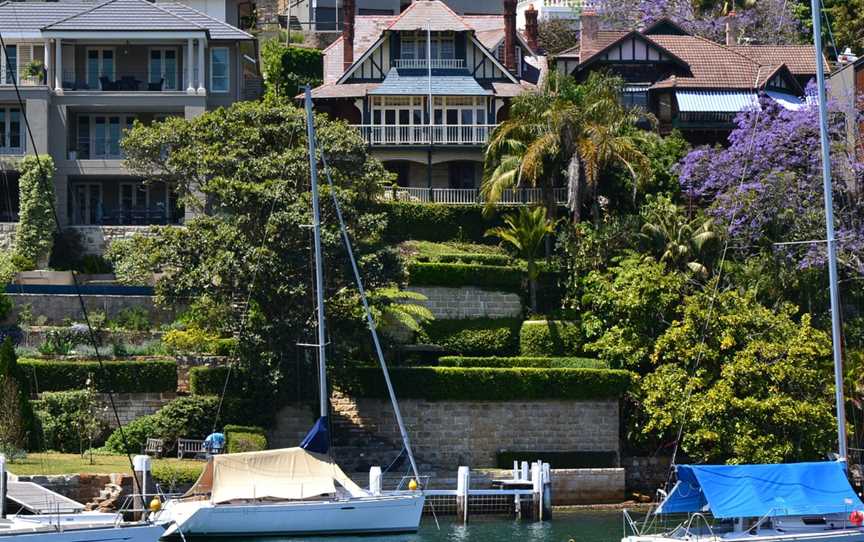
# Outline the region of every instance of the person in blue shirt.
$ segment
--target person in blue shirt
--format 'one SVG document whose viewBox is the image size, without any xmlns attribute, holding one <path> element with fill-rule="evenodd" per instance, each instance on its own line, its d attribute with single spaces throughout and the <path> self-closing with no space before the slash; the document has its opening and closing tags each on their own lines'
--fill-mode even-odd
<svg viewBox="0 0 864 542">
<path fill-rule="evenodd" d="M 225 446 L 225 437 L 223 433 L 219 432 L 214 432 L 207 436 L 203 444 L 204 449 L 208 456 L 215 455 L 223 453 Z"/>
</svg>

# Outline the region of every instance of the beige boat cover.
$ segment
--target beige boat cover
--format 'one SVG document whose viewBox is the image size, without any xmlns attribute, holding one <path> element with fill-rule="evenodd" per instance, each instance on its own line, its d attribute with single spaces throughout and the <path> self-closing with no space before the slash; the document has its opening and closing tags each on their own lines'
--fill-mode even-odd
<svg viewBox="0 0 864 542">
<path fill-rule="evenodd" d="M 212 502 L 216 504 L 239 500 L 261 499 L 298 500 L 336 493 L 336 481 L 353 496 L 361 496 L 367 494 L 350 479 L 330 457 L 309 452 L 299 447 L 285 449 L 218 455 L 212 457 L 196 483 L 183 497 L 199 496 L 210 493 Z"/>
</svg>

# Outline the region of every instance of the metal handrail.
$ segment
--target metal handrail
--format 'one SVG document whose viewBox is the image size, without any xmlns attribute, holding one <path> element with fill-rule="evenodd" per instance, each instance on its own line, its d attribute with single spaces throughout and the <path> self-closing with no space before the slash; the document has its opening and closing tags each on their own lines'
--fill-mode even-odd
<svg viewBox="0 0 864 542">
<path fill-rule="evenodd" d="M 694 520 L 698 518 L 702 519 L 703 522 L 707 528 L 710 536 L 713 538 L 715 536 L 712 528 L 710 524 L 704 514 L 700 513 L 693 513 L 689 518 L 684 529 L 685 529 L 685 536 L 693 536 L 690 530 L 693 525 Z M 697 533 L 696 538 L 701 538 Z"/>
</svg>

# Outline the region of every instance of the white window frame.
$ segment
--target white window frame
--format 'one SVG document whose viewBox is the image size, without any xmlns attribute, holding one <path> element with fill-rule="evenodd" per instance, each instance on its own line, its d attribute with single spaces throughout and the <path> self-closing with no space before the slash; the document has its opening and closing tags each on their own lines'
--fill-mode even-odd
<svg viewBox="0 0 864 542">
<path fill-rule="evenodd" d="M 151 81 L 151 75 L 153 74 L 152 65 L 152 51 L 160 51 L 160 77 L 166 80 L 163 90 L 179 90 L 182 83 L 180 75 L 180 63 L 181 53 L 179 48 L 175 47 L 149 47 L 147 55 L 147 83 L 155 83 L 158 81 Z M 165 51 L 173 51 L 175 55 L 174 82 L 175 84 L 173 88 L 167 85 L 168 79 L 166 70 Z"/>
<path fill-rule="evenodd" d="M 427 60 L 427 36 L 426 32 L 419 31 L 417 32 L 402 32 L 400 36 L 400 59 L 413 60 Z M 434 46 L 430 52 L 433 60 L 439 60 L 441 59 L 452 60 L 456 59 L 455 42 L 455 34 L 451 32 L 442 33 L 438 32 L 432 34 L 431 41 Z M 451 43 L 452 56 L 442 56 L 442 43 Z M 413 56 L 409 57 L 405 55 L 405 50 L 404 45 L 407 43 L 412 43 Z"/>
<path fill-rule="evenodd" d="M 2 133 L 3 137 L 0 141 L 0 155 L 18 155 L 24 153 L 25 145 L 25 137 L 23 115 L 21 108 L 17 106 L 12 106 L 0 105 L 0 108 L 3 112 L 3 120 Z M 13 109 L 18 111 L 18 128 L 19 146 L 15 147 L 11 147 L 11 113 Z"/>
<path fill-rule="evenodd" d="M 7 78 L 7 55 L 5 50 L 0 49 L 0 84 L 9 85 L 13 84 L 13 82 Z M 20 78 L 20 72 L 19 68 L 20 62 L 20 56 L 21 46 L 16 43 L 7 43 L 5 47 L 15 47 L 15 59 L 16 65 L 13 71 L 15 75 Z"/>
<path fill-rule="evenodd" d="M 133 123 L 136 118 L 134 114 L 100 114 L 88 114 L 83 116 L 88 118 L 88 125 L 89 155 L 87 159 L 92 160 L 111 160 L 124 158 L 121 148 L 117 155 L 108 153 L 110 129 L 111 119 L 115 117 L 119 119 L 120 136 L 117 142 L 118 147 L 124 136 L 123 132 Z M 105 148 L 99 150 L 100 154 L 97 154 L 97 147 L 96 143 L 97 139 L 96 120 L 99 116 L 105 119 L 105 123 L 103 125 L 104 133 Z"/>
<path fill-rule="evenodd" d="M 97 89 L 101 89 L 101 83 L 98 78 L 107 77 L 113 82 L 117 79 L 118 59 L 116 48 L 112 47 L 87 47 L 85 51 L 84 64 L 85 72 L 84 79 L 89 88 L 95 84 Z M 89 65 L 90 55 L 90 51 L 97 51 L 97 61 L 98 71 L 96 81 L 92 83 L 89 79 L 90 75 Z M 104 61 L 104 51 L 112 51 L 112 73 L 107 74 L 103 71 Z"/>
<path fill-rule="evenodd" d="M 76 222 L 81 218 L 80 225 L 91 225 L 100 223 L 104 216 L 104 189 L 102 183 L 94 182 L 75 182 L 72 186 L 72 199 L 74 208 L 72 214 Z M 97 187 L 98 196 L 95 209 L 90 209 L 90 188 Z M 85 200 L 83 202 L 78 199 L 79 191 L 83 188 Z M 91 211 L 94 216 L 94 220 L 91 220 Z"/>
<path fill-rule="evenodd" d="M 434 120 L 436 111 L 441 111 L 442 126 L 473 126 L 494 124 L 489 121 L 488 107 L 487 98 L 482 96 L 433 96 L 433 124 L 438 125 Z M 446 110 L 458 109 L 457 120 L 457 124 L 448 124 L 446 121 Z M 473 121 L 471 124 L 462 124 L 462 110 L 471 110 Z M 476 111 L 481 109 L 484 113 L 485 123 L 477 123 L 478 120 Z M 471 100 L 471 104 L 463 103 L 447 103 L 455 99 L 462 101 L 467 98 Z"/>
<path fill-rule="evenodd" d="M 231 62 L 230 47 L 210 47 L 209 64 L 209 89 L 211 93 L 226 94 L 230 92 L 231 82 Z M 214 86 L 214 71 L 213 69 L 214 59 L 216 51 L 224 51 L 225 53 L 226 64 L 225 77 L 226 85 L 224 90 L 217 90 Z"/>
</svg>

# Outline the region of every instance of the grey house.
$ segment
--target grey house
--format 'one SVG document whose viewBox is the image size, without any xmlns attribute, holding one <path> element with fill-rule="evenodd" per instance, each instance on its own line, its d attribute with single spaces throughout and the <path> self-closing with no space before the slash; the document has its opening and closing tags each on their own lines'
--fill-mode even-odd
<svg viewBox="0 0 864 542">
<path fill-rule="evenodd" d="M 125 131 L 136 119 L 146 123 L 173 115 L 193 118 L 208 110 L 250 97 L 258 89 L 255 68 L 242 50 L 252 44 L 253 36 L 181 3 L 163 2 L 156 4 L 143 0 L 115 0 L 87 2 L 65 0 L 61 2 L 0 2 L 0 30 L 7 45 L 0 64 L 0 222 L 16 222 L 18 199 L 16 163 L 25 154 L 51 155 L 56 165 L 55 187 L 57 208 L 64 226 L 97 226 L 169 224 L 181 222 L 184 214 L 171 190 L 157 184 L 144 184 L 125 168 L 120 143 Z M 13 84 L 16 80 L 25 104 L 22 112 Z M 32 131 L 33 142 L 26 133 L 24 120 L 25 113 Z"/>
</svg>

